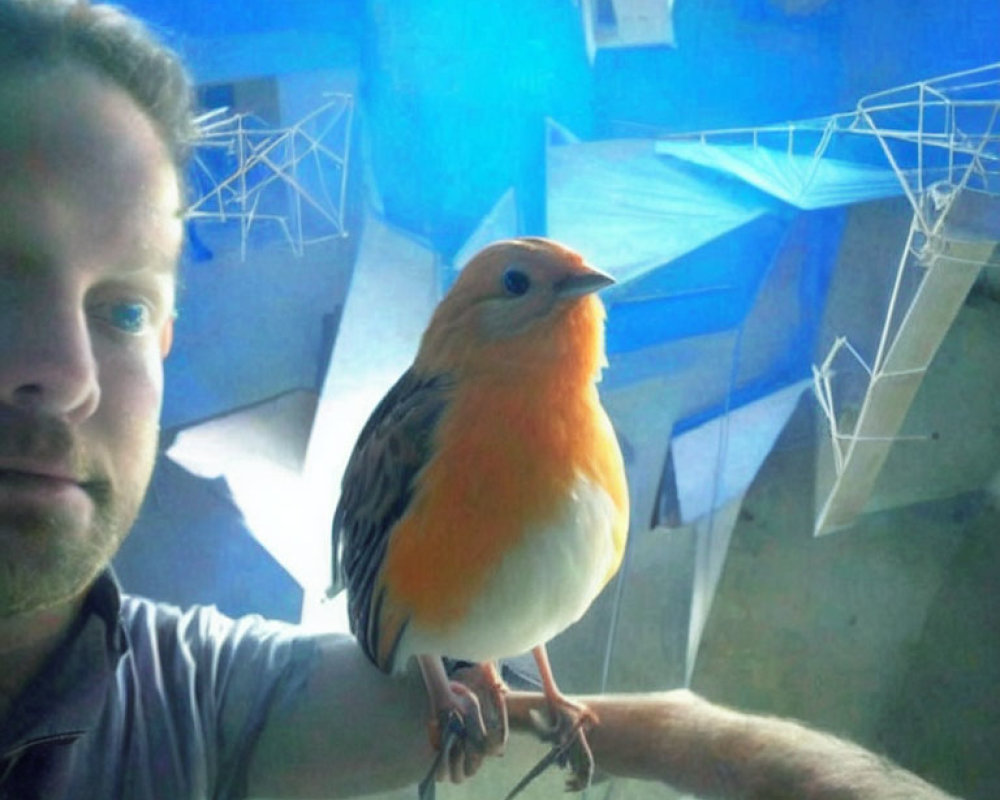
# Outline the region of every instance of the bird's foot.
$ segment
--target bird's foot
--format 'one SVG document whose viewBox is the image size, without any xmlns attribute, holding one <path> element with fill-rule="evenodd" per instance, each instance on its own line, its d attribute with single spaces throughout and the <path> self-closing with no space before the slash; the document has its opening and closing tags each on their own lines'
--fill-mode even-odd
<svg viewBox="0 0 1000 800">
<path fill-rule="evenodd" d="M 428 723 L 428 733 L 431 744 L 446 759 L 460 755 L 455 749 L 466 750 L 467 760 L 474 762 L 474 769 L 464 771 L 467 776 L 476 770 L 488 751 L 488 742 L 486 728 L 480 703 L 474 692 L 462 683 L 453 681 L 449 683 L 450 696 L 448 701 L 435 708 Z M 462 777 L 463 770 L 450 770 L 450 773 L 444 773 L 439 777 L 444 778 L 450 775 L 456 783 Z"/>
<path fill-rule="evenodd" d="M 529 713 L 541 739 L 552 743 L 552 748 L 518 784 L 507 796 L 506 800 L 511 800 L 539 775 L 554 763 L 570 771 L 566 786 L 567 791 L 582 791 L 590 785 L 594 772 L 594 758 L 585 732 L 598 723 L 598 717 L 593 711 L 560 695 L 551 702 L 547 712 L 535 710 Z"/>
<path fill-rule="evenodd" d="M 507 690 L 495 665 L 491 663 L 467 666 L 457 671 L 454 680 L 449 679 L 440 658 L 421 654 L 417 657 L 431 701 L 431 717 L 428 727 L 430 743 L 437 752 L 430 770 L 419 786 L 420 800 L 431 800 L 434 796 L 434 783 L 440 779 L 459 784 L 478 770 L 486 756 L 502 754 L 508 737 Z"/>
<path fill-rule="evenodd" d="M 563 767 L 568 767 L 570 771 L 566 787 L 568 791 L 581 791 L 589 786 L 594 773 L 594 758 L 586 736 L 587 731 L 599 722 L 597 715 L 587 707 L 560 696 L 549 708 L 547 718 L 540 712 L 533 712 L 533 720 L 543 740 L 553 742 L 553 752 L 559 765 Z"/>
<path fill-rule="evenodd" d="M 502 756 L 509 736 L 509 726 L 506 696 L 508 689 L 503 681 L 497 668 L 491 661 L 463 667 L 452 674 L 454 678 L 473 692 L 478 698 L 487 734 L 486 755 Z"/>
<path fill-rule="evenodd" d="M 428 724 L 428 733 L 431 745 L 437 752 L 429 771 L 419 786 L 419 800 L 432 800 L 435 794 L 435 781 L 446 780 L 456 783 L 460 783 L 475 773 L 490 750 L 484 720 L 479 702 L 475 694 L 460 682 L 449 682 L 447 698 L 436 704 Z"/>
</svg>

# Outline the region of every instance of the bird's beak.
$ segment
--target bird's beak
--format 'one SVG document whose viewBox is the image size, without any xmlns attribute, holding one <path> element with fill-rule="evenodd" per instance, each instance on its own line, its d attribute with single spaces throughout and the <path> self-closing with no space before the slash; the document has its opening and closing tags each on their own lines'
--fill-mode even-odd
<svg viewBox="0 0 1000 800">
<path fill-rule="evenodd" d="M 576 272 L 558 281 L 555 286 L 555 293 L 562 298 L 570 298 L 577 297 L 597 291 L 617 282 L 612 276 L 588 266 L 586 272 Z"/>
</svg>

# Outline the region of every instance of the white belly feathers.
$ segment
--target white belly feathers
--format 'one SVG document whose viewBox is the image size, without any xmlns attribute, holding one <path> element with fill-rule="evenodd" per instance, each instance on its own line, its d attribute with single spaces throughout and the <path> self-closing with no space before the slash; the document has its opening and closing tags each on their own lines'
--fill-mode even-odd
<svg viewBox="0 0 1000 800">
<path fill-rule="evenodd" d="M 545 529 L 528 532 L 520 547 L 508 554 L 462 621 L 447 632 L 424 630 L 411 621 L 400 642 L 396 660 L 397 668 L 403 667 L 411 655 L 431 653 L 478 662 L 515 656 L 549 640 L 580 618 L 598 594 L 616 559 L 612 533 L 617 514 L 613 501 L 601 487 L 580 476 L 558 518 Z"/>
</svg>

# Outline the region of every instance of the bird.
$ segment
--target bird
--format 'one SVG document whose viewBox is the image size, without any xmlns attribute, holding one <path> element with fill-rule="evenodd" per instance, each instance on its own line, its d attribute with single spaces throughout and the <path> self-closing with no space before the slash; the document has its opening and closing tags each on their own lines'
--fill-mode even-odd
<svg viewBox="0 0 1000 800">
<path fill-rule="evenodd" d="M 419 663 L 431 702 L 430 736 L 440 758 L 444 757 L 444 734 L 483 733 L 467 688 L 447 676 L 443 657 L 481 664 L 502 705 L 504 688 L 497 666 L 498 660 L 533 652 L 561 755 L 571 747 L 583 754 L 566 787 L 584 789 L 595 767 L 584 732 L 599 721 L 592 711 L 566 697 L 556 685 L 545 644 L 582 616 L 622 563 L 629 522 L 628 491 L 622 449 L 596 389 L 606 362 L 604 338 L 605 308 L 596 293 L 615 281 L 558 240 L 523 236 L 490 243 L 471 258 L 433 312 L 414 359 L 372 412 L 357 440 L 344 473 L 332 528 L 334 586 L 347 586 L 350 627 L 368 658 L 385 673 L 401 673 L 413 657 Z"/>
</svg>

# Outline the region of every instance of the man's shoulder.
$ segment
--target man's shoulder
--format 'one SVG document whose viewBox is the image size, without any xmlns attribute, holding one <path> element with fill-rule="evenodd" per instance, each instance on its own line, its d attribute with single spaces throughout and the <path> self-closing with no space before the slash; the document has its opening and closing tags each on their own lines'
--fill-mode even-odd
<svg viewBox="0 0 1000 800">
<path fill-rule="evenodd" d="M 118 617 L 130 650 L 144 649 L 152 646 L 159 650 L 165 647 L 180 648 L 196 655 L 199 651 L 238 652 L 247 657 L 258 651 L 291 651 L 310 647 L 311 637 L 302 633 L 297 626 L 285 622 L 266 619 L 258 615 L 250 615 L 234 618 L 222 613 L 213 605 L 195 605 L 185 608 L 139 596 L 123 593 Z"/>
</svg>

